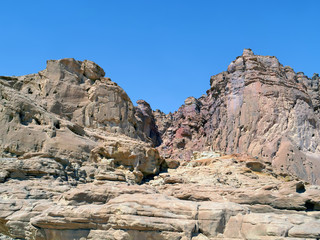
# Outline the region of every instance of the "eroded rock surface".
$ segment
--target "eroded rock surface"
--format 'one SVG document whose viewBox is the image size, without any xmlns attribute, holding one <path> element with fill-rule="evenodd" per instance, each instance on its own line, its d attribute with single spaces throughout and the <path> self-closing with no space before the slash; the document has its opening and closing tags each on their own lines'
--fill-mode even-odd
<svg viewBox="0 0 320 240">
<path fill-rule="evenodd" d="M 146 101 L 142 100 L 138 100 L 137 103 L 136 111 L 135 116 L 137 120 L 138 129 L 140 129 L 145 135 L 151 139 L 155 146 L 159 146 L 160 145 L 162 141 L 161 140 L 160 134 L 154 118 L 152 110 L 150 106 Z"/>
<path fill-rule="evenodd" d="M 140 119 L 130 99 L 122 88 L 108 78 L 104 78 L 105 73 L 97 64 L 86 60 L 82 62 L 72 59 L 48 60 L 46 69 L 36 74 L 18 77 L 0 77 L 0 135 L 0 148 L 1 218 L 0 232 L 13 238 L 30 239 L 75 239 L 89 230 L 66 231 L 62 233 L 58 231 L 48 232 L 46 229 L 44 234 L 30 223 L 31 219 L 61 199 L 63 193 L 71 191 L 66 197 L 72 198 L 71 203 L 80 202 L 92 203 L 110 200 L 107 194 L 104 190 L 104 196 L 91 195 L 86 197 L 86 192 L 73 193 L 79 184 L 93 187 L 91 183 L 97 183 L 102 185 L 106 182 L 124 183 L 124 185 L 141 183 L 144 178 L 159 172 L 162 161 L 157 149 L 152 147 L 158 144 L 143 121 L 154 124 L 151 110 L 146 112 L 142 111 L 144 119 Z M 118 194 L 109 194 L 114 197 Z"/>
<path fill-rule="evenodd" d="M 189 97 L 176 113 L 166 116 L 155 111 L 156 122 L 162 122 L 166 126 L 166 130 L 161 130 L 163 143 L 160 147 L 161 152 L 165 157 L 180 159 L 191 159 L 192 151 L 203 151 L 210 150 L 219 151 L 225 154 L 240 153 L 245 153 L 271 163 L 275 168 L 292 173 L 312 183 L 320 183 L 320 125 L 318 112 L 319 104 L 319 78 L 316 73 L 311 80 L 302 73 L 296 73 L 289 67 L 283 67 L 276 57 L 255 55 L 250 49 L 245 49 L 243 55 L 239 57 L 229 65 L 226 71 L 211 77 L 210 83 L 211 87 L 206 94 L 197 99 Z"/>
<path fill-rule="evenodd" d="M 228 156 L 204 158 L 200 157 L 184 163 L 177 169 L 170 169 L 142 185 L 130 184 L 124 181 L 112 179 L 95 179 L 90 182 L 79 182 L 75 184 L 53 174 L 26 177 L 23 181 L 11 177 L 0 187 L 0 232 L 13 238 L 28 239 L 52 239 L 56 240 L 69 239 L 119 239 L 123 240 L 148 239 L 185 239 L 309 239 L 317 239 L 320 235 L 320 186 L 309 185 L 293 176 L 274 172 L 269 164 L 261 168 L 255 168 L 257 160 L 244 155 L 228 155 Z"/>
<path fill-rule="evenodd" d="M 320 187 L 312 184 L 319 183 L 319 78 L 316 74 L 310 79 L 288 67 L 283 67 L 275 57 L 256 56 L 248 49 L 229 66 L 227 71 L 212 77 L 210 90 L 200 98 L 189 97 L 178 111 L 167 115 L 158 110 L 153 112 L 149 104 L 140 99 L 135 107 L 123 89 L 106 77 L 103 69 L 93 62 L 68 59 L 48 61 L 46 69 L 36 74 L 18 77 L 0 77 L 0 239 L 56 240 L 81 239 L 124 240 L 205 240 L 228 239 L 320 239 Z"/>
<path fill-rule="evenodd" d="M 141 125 L 141 129 L 135 114 L 135 110 L 131 101 L 123 89 L 109 79 L 104 77 L 105 73 L 99 66 L 88 60 L 82 62 L 72 59 L 48 60 L 46 69 L 38 73 L 14 78 L 8 77 L 0 77 L 0 92 L 1 96 L 0 115 L 1 133 L 0 146 L 0 156 L 4 158 L 5 167 L 12 162 L 14 169 L 19 160 L 21 166 L 26 166 L 34 163 L 40 165 L 44 162 L 48 164 L 57 164 L 58 169 L 71 168 L 73 172 L 90 162 L 106 165 L 110 161 L 110 170 L 112 165 L 117 167 L 122 166 L 140 175 L 136 181 L 141 181 L 144 174 L 154 174 L 158 172 L 161 161 L 157 150 L 152 148 L 153 142 L 145 133 L 149 133 Z M 9 173 L 4 166 L 0 179 L 3 182 Z M 41 167 L 37 166 L 38 170 L 33 171 L 41 171 Z M 34 170 L 31 169 L 28 174 Z"/>
</svg>

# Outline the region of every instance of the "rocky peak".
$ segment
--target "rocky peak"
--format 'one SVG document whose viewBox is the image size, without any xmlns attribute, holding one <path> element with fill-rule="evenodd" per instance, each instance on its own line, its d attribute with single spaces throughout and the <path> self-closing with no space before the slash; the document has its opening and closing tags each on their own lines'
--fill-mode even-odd
<svg viewBox="0 0 320 240">
<path fill-rule="evenodd" d="M 276 57 L 256 55 L 249 49 L 245 49 L 243 55 L 236 58 L 228 67 L 227 71 L 223 72 L 211 77 L 210 82 L 211 87 L 207 92 L 207 96 L 197 99 L 202 104 L 196 104 L 195 99 L 189 99 L 173 116 L 174 121 L 163 135 L 163 145 L 159 148 L 167 157 L 172 158 L 188 159 L 192 155 L 192 151 L 212 149 L 226 154 L 233 153 L 245 153 L 269 163 L 280 170 L 292 172 L 302 178 L 314 183 L 320 181 L 316 176 L 320 175 L 320 162 L 315 159 L 320 159 L 320 144 L 319 119 L 317 115 L 319 92 L 305 75 L 301 73 L 295 73 L 291 67 L 283 67 Z M 198 111 L 192 111 L 188 106 L 198 106 Z M 314 82 L 318 81 L 318 77 L 314 77 Z"/>
<path fill-rule="evenodd" d="M 253 49 L 247 48 L 246 47 L 243 51 L 243 52 L 242 56 L 245 57 L 249 56 L 253 56 L 254 54 L 252 50 Z"/>
<path fill-rule="evenodd" d="M 137 108 L 145 115 L 150 115 L 152 114 L 152 110 L 150 104 L 148 103 L 144 100 L 139 100 L 135 103 L 137 103 Z"/>
<path fill-rule="evenodd" d="M 81 70 L 82 68 L 84 76 L 92 80 L 96 80 L 101 78 L 105 76 L 105 72 L 104 71 L 100 66 L 93 62 L 88 60 L 84 60 L 81 65 Z"/>
<path fill-rule="evenodd" d="M 185 103 L 184 108 L 184 115 L 187 116 L 190 114 L 193 114 L 194 111 L 199 112 L 200 112 L 201 102 L 196 99 L 197 98 L 192 97 L 188 97 L 184 102 Z"/>
<path fill-rule="evenodd" d="M 314 73 L 312 79 L 313 80 L 319 80 L 320 78 L 318 73 Z"/>
<path fill-rule="evenodd" d="M 15 78 L 7 77 L 0 77 L 0 120 L 2 128 L 0 128 L 0 157 L 20 157 L 29 159 L 33 156 L 42 156 L 57 159 L 65 165 L 75 163 L 81 166 L 90 159 L 113 159 L 113 165 L 119 165 L 119 151 L 118 147 L 123 145 L 121 156 L 125 158 L 126 166 L 146 174 L 156 172 L 159 166 L 155 168 L 145 162 L 146 171 L 139 169 L 146 156 L 146 149 L 153 143 L 149 132 L 139 124 L 140 119 L 135 116 L 136 111 L 130 99 L 124 90 L 108 78 L 104 77 L 105 73 L 101 67 L 90 61 L 86 60 L 82 62 L 71 58 L 48 61 L 46 69 L 36 74 L 32 74 Z M 159 158 L 156 150 L 150 150 L 150 155 L 147 159 Z M 115 135 L 120 136 L 107 146 L 103 143 Z M 152 117 L 152 112 L 150 108 L 145 114 Z M 109 147 L 110 152 L 102 150 Z M 126 142 L 127 137 L 132 140 Z M 140 140 L 145 141 L 137 144 Z M 142 146 L 136 149 L 137 145 Z"/>
<path fill-rule="evenodd" d="M 241 72 L 249 71 L 252 72 L 258 71 L 261 72 L 271 72 L 269 73 L 276 72 L 282 74 L 283 74 L 284 69 L 282 65 L 281 65 L 276 57 L 272 56 L 268 56 L 254 55 L 252 51 L 252 50 L 245 49 L 243 55 L 236 58 L 228 67 L 228 73 Z"/>
<path fill-rule="evenodd" d="M 66 59 L 54 60 L 47 60 L 47 66 L 45 70 L 40 72 L 40 74 L 54 81 L 64 80 L 65 81 L 72 81 L 76 79 L 80 81 L 80 84 L 84 79 L 97 80 L 105 76 L 104 70 L 94 62 L 88 60 L 84 60 L 83 62 L 76 60 L 72 58 L 64 58 Z"/>
</svg>

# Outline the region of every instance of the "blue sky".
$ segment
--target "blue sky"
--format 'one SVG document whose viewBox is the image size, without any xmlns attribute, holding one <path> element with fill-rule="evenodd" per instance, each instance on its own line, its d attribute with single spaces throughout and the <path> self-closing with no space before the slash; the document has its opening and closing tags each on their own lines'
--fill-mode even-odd
<svg viewBox="0 0 320 240">
<path fill-rule="evenodd" d="M 160 109 L 165 112 L 176 111 L 188 96 L 200 97 L 209 87 L 210 76 L 226 70 L 229 63 L 242 53 L 243 48 L 252 48 L 255 54 L 277 56 L 281 63 L 293 67 L 295 71 L 302 71 L 310 77 L 315 72 L 320 72 L 320 20 L 319 15 L 320 1 L 316 0 L 297 1 L 293 0 L 227 1 L 152 0 L 122 1 L 93 0 L 17 1 L 0 1 L 1 12 L 0 17 L 1 36 L 0 41 L 0 75 L 23 75 L 37 72 L 45 68 L 46 60 L 72 57 L 78 60 L 90 59 L 104 68 L 106 75 L 123 87 L 134 103 L 139 99 L 143 99 L 150 103 L 153 109 Z"/>
</svg>

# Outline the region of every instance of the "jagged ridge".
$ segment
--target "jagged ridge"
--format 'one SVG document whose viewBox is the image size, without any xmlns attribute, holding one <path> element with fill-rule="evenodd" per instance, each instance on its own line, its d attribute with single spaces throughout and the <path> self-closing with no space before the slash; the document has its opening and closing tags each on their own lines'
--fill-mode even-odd
<svg viewBox="0 0 320 240">
<path fill-rule="evenodd" d="M 292 173 L 305 180 L 315 183 L 320 183 L 320 133 L 319 108 L 319 78 L 316 73 L 311 80 L 301 73 L 296 73 L 289 67 L 283 67 L 275 57 L 255 55 L 250 49 L 245 49 L 242 55 L 230 64 L 227 71 L 211 77 L 210 83 L 211 87 L 206 94 L 198 99 L 191 97 L 186 100 L 184 105 L 176 112 L 165 116 L 158 112 L 154 113 L 157 123 L 161 128 L 163 144 L 160 148 L 162 154 L 169 158 L 177 158 L 183 160 L 190 159 L 194 150 L 201 151 L 209 149 L 227 154 L 236 153 L 245 153 L 269 163 L 276 169 Z"/>
</svg>

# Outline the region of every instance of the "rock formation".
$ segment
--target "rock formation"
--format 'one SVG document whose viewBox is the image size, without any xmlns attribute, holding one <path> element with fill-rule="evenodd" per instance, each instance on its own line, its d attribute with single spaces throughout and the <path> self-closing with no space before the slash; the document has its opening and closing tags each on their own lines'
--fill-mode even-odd
<svg viewBox="0 0 320 240">
<path fill-rule="evenodd" d="M 142 176 L 158 173 L 161 160 L 157 150 L 152 147 L 152 140 L 145 134 L 146 130 L 138 126 L 139 122 L 135 116 L 136 111 L 131 101 L 123 89 L 109 79 L 104 77 L 104 71 L 97 65 L 90 61 L 79 62 L 73 59 L 63 59 L 56 61 L 48 61 L 46 69 L 36 74 L 19 77 L 0 77 L 0 94 L 1 98 L 0 113 L 1 133 L 0 146 L 0 156 L 4 158 L 15 159 L 22 165 L 29 165 L 29 162 L 42 164 L 44 158 L 56 162 L 58 168 L 66 168 L 76 172 L 77 179 L 93 176 L 91 171 L 87 172 L 81 168 L 89 169 L 95 164 L 103 166 L 109 171 L 120 165 L 127 169 L 136 171 L 137 183 L 142 180 Z M 3 182 L 12 173 L 5 168 L 1 168 Z M 94 166 L 94 170 L 101 177 L 102 172 Z M 124 174 L 120 177 L 125 180 Z M 91 167 L 85 167 L 86 163 Z M 108 178 L 109 174 L 103 178 Z"/>
<path fill-rule="evenodd" d="M 146 101 L 142 100 L 138 100 L 137 102 L 137 106 L 135 109 L 136 111 L 135 116 L 137 120 L 138 129 L 140 129 L 147 137 L 151 138 L 151 139 L 155 146 L 159 146 L 161 143 L 161 139 L 160 134 L 156 125 L 152 110 L 150 106 Z"/>
<path fill-rule="evenodd" d="M 42 159 L 43 166 L 23 165 L 18 162 L 12 163 L 9 159 L 7 165 L 26 175 L 24 180 L 19 180 L 12 175 L 0 187 L 0 229 L 2 233 L 18 239 L 52 239 L 56 240 L 73 239 L 112 239 L 116 240 L 153 239 L 186 239 L 216 239 L 317 239 L 320 235 L 320 186 L 308 185 L 290 175 L 279 175 L 272 171 L 272 167 L 247 156 L 239 155 L 228 155 L 220 157 L 209 157 L 211 153 L 206 152 L 177 169 L 170 169 L 141 185 L 130 185 L 120 179 L 95 178 L 92 182 L 78 181 L 75 185 L 61 177 L 66 170 L 61 168 L 53 171 L 54 161 Z"/>
<path fill-rule="evenodd" d="M 310 79 L 288 67 L 283 67 L 275 57 L 257 56 L 247 49 L 230 65 L 228 70 L 211 78 L 211 88 L 200 98 L 189 97 L 177 112 L 166 115 L 159 110 L 153 111 L 147 102 L 140 99 L 135 107 L 123 89 L 106 77 L 102 68 L 90 61 L 78 61 L 71 59 L 48 61 L 46 69 L 36 74 L 17 77 L 0 77 L 0 239 L 55 240 L 84 239 L 125 240 L 206 240 L 229 239 L 320 239 L 320 187 L 312 184 L 320 183 L 319 106 L 319 78 L 316 74 Z"/>
<path fill-rule="evenodd" d="M 319 107 L 319 78 L 316 73 L 311 80 L 301 73 L 296 73 L 289 67 L 283 67 L 275 57 L 254 55 L 250 49 L 245 49 L 242 55 L 230 64 L 227 71 L 211 77 L 210 83 L 211 87 L 206 94 L 197 99 L 191 97 L 186 99 L 185 103 L 175 114 L 159 118 L 159 113 L 155 113 L 157 122 L 170 121 L 162 135 L 163 145 L 159 148 L 165 157 L 185 160 L 190 159 L 193 151 L 213 150 L 227 154 L 236 153 L 246 153 L 270 163 L 277 169 L 295 174 L 301 178 L 313 183 L 320 183 L 320 124 L 318 111 Z"/>
</svg>

